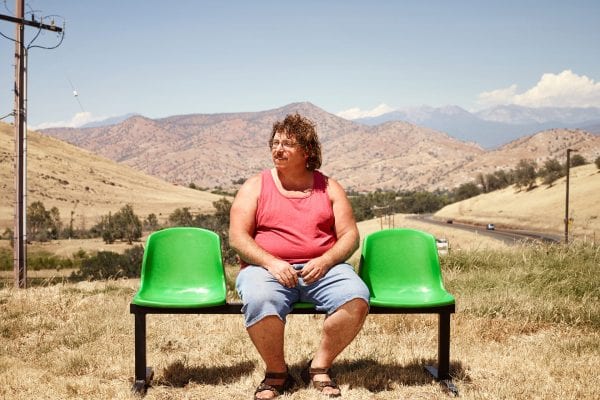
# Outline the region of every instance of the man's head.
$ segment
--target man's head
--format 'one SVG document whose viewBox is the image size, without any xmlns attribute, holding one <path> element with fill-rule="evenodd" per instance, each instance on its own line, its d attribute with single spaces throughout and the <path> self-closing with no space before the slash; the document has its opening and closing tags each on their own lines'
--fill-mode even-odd
<svg viewBox="0 0 600 400">
<path fill-rule="evenodd" d="M 279 136 L 284 136 L 291 141 L 291 144 L 298 146 L 302 149 L 307 156 L 306 168 L 311 171 L 318 169 L 321 165 L 321 147 L 319 139 L 316 132 L 315 124 L 307 118 L 303 117 L 297 113 L 287 115 L 283 121 L 278 121 L 274 123 L 271 135 L 269 141 L 269 146 L 272 150 L 274 146 L 273 140 L 276 133 L 279 133 Z"/>
</svg>

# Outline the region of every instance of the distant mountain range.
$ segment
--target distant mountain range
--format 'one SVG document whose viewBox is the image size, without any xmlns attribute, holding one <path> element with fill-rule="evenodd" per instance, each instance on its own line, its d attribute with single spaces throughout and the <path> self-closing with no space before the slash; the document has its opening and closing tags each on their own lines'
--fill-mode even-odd
<svg viewBox="0 0 600 400">
<path fill-rule="evenodd" d="M 558 108 L 554 107 L 534 108 L 511 105 L 490 108 L 473 113 L 457 106 L 449 106 L 437 108 L 426 106 L 401 109 L 386 113 L 376 117 L 359 118 L 353 121 L 368 125 L 376 125 L 390 121 L 405 121 L 447 133 L 451 136 L 463 141 L 474 142 L 488 149 L 496 148 L 513 140 L 545 130 L 554 128 L 575 129 L 582 129 L 595 134 L 600 134 L 600 108 Z"/>
<path fill-rule="evenodd" d="M 80 128 L 90 128 L 106 126 L 113 125 L 120 123 L 134 116 L 141 115 L 137 113 L 129 113 L 124 115 L 112 117 L 105 119 L 97 121 L 93 121 L 80 126 Z"/>
<path fill-rule="evenodd" d="M 474 180 L 478 173 L 487 173 L 499 168 L 512 169 L 521 159 L 528 158 L 540 163 L 549 158 L 563 159 L 566 148 L 577 148 L 590 162 L 600 155 L 600 137 L 581 130 L 565 129 L 551 129 L 520 138 L 493 150 L 485 150 L 473 141 L 463 141 L 439 131 L 404 121 L 391 121 L 372 126 L 347 120 L 331 114 L 307 101 L 259 112 L 181 115 L 158 119 L 135 116 L 113 125 L 90 128 L 52 128 L 41 132 L 173 183 L 184 185 L 191 183 L 204 188 L 233 188 L 241 181 L 272 165 L 267 143 L 273 123 L 290 113 L 298 112 L 316 122 L 323 149 L 323 171 L 341 182 L 346 188 L 359 191 L 376 189 L 417 190 L 451 189 L 465 182 Z"/>
</svg>

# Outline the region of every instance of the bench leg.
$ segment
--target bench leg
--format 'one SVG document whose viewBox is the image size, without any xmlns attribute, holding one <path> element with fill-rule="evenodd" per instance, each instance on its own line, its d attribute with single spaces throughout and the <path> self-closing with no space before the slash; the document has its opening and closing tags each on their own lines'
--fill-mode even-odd
<svg viewBox="0 0 600 400">
<path fill-rule="evenodd" d="M 450 312 L 439 313 L 438 344 L 438 367 L 428 366 L 424 368 L 437 380 L 441 383 L 450 394 L 458 396 L 458 390 L 452 381 L 449 371 L 450 347 Z"/>
<path fill-rule="evenodd" d="M 135 375 L 134 384 L 132 390 L 137 393 L 144 394 L 152 378 L 153 374 L 152 369 L 146 367 L 146 313 L 135 313 L 135 334 L 134 332 L 135 340 Z"/>
</svg>

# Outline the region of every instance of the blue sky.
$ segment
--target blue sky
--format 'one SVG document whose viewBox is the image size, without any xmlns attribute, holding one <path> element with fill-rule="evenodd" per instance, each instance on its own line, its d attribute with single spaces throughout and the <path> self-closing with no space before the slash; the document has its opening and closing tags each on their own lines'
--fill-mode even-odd
<svg viewBox="0 0 600 400">
<path fill-rule="evenodd" d="M 600 1 L 325 1 L 197 1 L 113 0 L 95 1 L 73 0 L 28 0 L 26 10 L 34 10 L 36 16 L 56 14 L 66 19 L 66 35 L 61 46 L 53 50 L 31 49 L 29 57 L 29 126 L 75 125 L 94 120 L 136 112 L 152 118 L 191 113 L 210 113 L 269 110 L 295 101 L 309 101 L 330 112 L 349 116 L 367 113 L 379 106 L 379 110 L 425 105 L 436 106 L 457 105 L 470 110 L 510 103 L 532 106 L 600 106 Z M 0 116 L 10 113 L 13 107 L 14 43 L 0 37 Z M 34 44 L 49 46 L 56 44 L 56 35 L 45 31 Z M 0 14 L 10 14 L 14 8 L 14 0 L 0 1 Z M 14 25 L 0 20 L 0 32 L 14 38 Z M 36 34 L 35 28 L 26 28 L 27 43 Z"/>
</svg>

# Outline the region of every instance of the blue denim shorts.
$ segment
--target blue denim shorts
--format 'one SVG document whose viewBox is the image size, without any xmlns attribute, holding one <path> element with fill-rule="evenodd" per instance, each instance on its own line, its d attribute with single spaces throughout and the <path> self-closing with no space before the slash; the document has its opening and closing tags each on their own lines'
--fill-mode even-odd
<svg viewBox="0 0 600 400">
<path fill-rule="evenodd" d="M 319 280 L 307 286 L 300 277 L 299 282 L 294 288 L 288 288 L 279 283 L 267 270 L 259 266 L 247 266 L 240 271 L 236 280 L 236 288 L 243 302 L 242 312 L 245 316 L 245 326 L 249 327 L 264 318 L 273 315 L 278 316 L 284 323 L 295 302 L 306 302 L 313 303 L 317 311 L 324 311 L 329 315 L 348 302 L 357 298 L 364 299 L 368 305 L 370 296 L 368 288 L 356 273 L 351 265 L 344 263 L 333 267 Z M 301 269 L 304 264 L 295 264 L 294 268 Z"/>
</svg>

